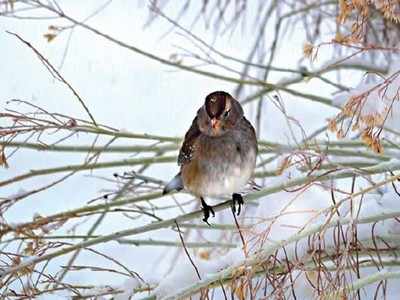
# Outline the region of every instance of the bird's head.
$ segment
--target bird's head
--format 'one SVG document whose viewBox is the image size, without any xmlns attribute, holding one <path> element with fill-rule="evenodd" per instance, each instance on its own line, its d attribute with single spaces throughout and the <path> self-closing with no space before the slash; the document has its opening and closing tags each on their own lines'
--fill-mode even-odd
<svg viewBox="0 0 400 300">
<path fill-rule="evenodd" d="M 230 94 L 222 91 L 217 91 L 210 94 L 206 97 L 205 102 L 198 112 L 198 124 L 201 132 L 210 136 L 220 136 L 224 134 L 235 127 L 237 123 L 243 116 L 243 110 L 239 102 L 234 99 Z"/>
</svg>

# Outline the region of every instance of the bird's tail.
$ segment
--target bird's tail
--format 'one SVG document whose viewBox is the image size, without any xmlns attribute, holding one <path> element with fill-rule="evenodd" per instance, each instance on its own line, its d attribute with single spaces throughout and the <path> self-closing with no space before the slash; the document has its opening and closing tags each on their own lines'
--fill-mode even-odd
<svg viewBox="0 0 400 300">
<path fill-rule="evenodd" d="M 181 176 L 181 173 L 179 173 L 164 187 L 163 191 L 163 195 L 164 195 L 174 190 L 175 190 L 179 191 L 183 189 L 183 184 Z"/>
</svg>

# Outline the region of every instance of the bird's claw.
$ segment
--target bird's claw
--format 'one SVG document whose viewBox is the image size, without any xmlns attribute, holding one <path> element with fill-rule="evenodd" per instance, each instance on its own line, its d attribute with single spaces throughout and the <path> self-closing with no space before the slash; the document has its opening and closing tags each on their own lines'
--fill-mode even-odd
<svg viewBox="0 0 400 300">
<path fill-rule="evenodd" d="M 211 226 L 207 219 L 209 218 L 207 217 L 208 218 L 204 217 L 202 220 L 209 226 L 211 227 Z"/>
<path fill-rule="evenodd" d="M 207 225 L 211 226 L 208 221 L 208 219 L 210 216 L 210 211 L 213 217 L 215 217 L 215 213 L 212 207 L 205 202 L 203 198 L 201 198 L 201 202 L 203 210 L 204 216 L 203 220 Z"/>
<path fill-rule="evenodd" d="M 236 213 L 236 205 L 238 206 L 237 215 L 238 216 L 239 216 L 241 211 L 241 207 L 244 203 L 242 195 L 237 193 L 234 193 L 232 196 L 232 209 L 233 213 Z"/>
</svg>

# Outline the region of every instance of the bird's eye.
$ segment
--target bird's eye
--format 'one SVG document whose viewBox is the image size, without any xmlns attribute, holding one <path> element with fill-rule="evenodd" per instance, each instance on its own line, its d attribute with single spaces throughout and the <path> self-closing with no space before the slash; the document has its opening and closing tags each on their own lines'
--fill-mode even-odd
<svg viewBox="0 0 400 300">
<path fill-rule="evenodd" d="M 228 110 L 224 112 L 223 116 L 224 118 L 228 118 L 229 114 L 230 114 L 230 110 Z"/>
</svg>

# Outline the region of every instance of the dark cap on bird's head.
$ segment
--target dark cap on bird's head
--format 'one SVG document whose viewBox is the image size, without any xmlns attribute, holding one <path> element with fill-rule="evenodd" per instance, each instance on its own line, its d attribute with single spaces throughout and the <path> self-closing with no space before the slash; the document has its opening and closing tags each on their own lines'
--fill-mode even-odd
<svg viewBox="0 0 400 300">
<path fill-rule="evenodd" d="M 238 122 L 243 116 L 243 110 L 239 102 L 234 99 L 229 93 L 222 91 L 216 91 L 206 96 L 204 105 L 198 110 L 197 121 L 198 126 L 201 132 L 209 136 L 220 136 L 224 134 L 235 127 Z"/>
<path fill-rule="evenodd" d="M 206 97 L 205 103 L 205 107 L 206 111 L 210 118 L 218 118 L 224 111 L 226 107 L 227 99 L 232 99 L 232 97 L 230 94 L 223 91 L 217 91 L 210 94 Z"/>
</svg>

